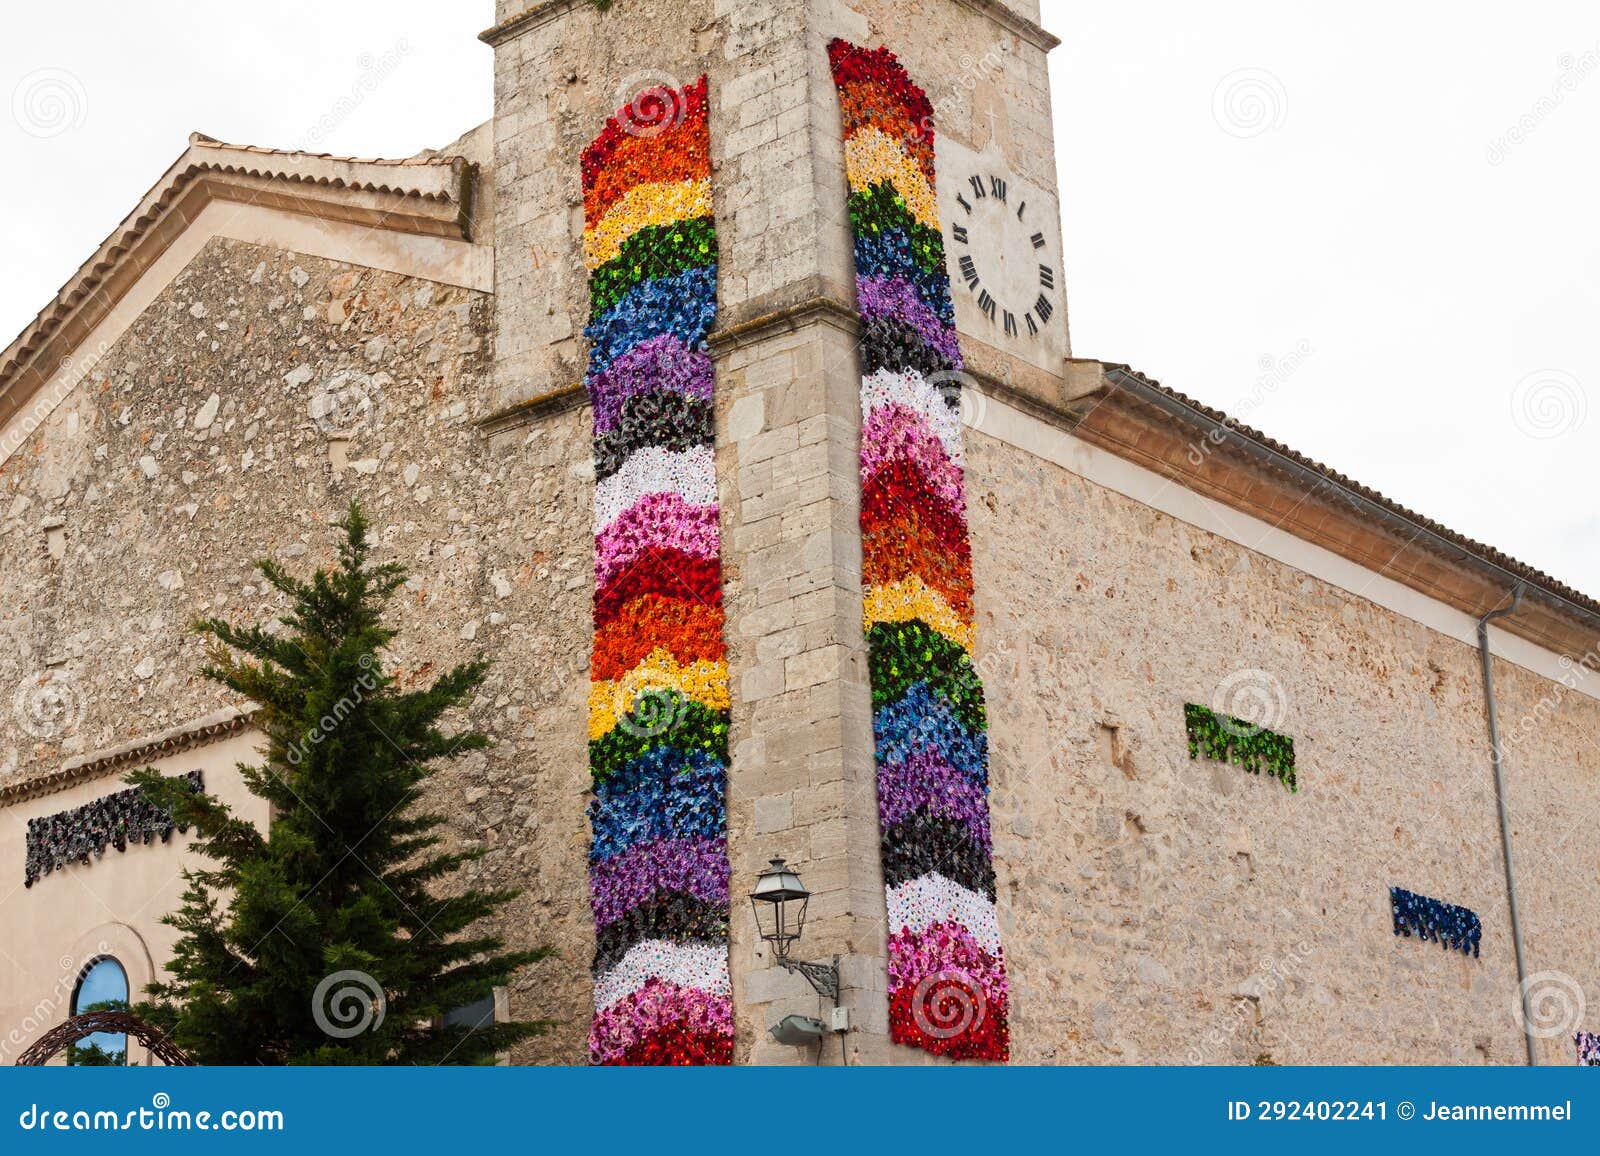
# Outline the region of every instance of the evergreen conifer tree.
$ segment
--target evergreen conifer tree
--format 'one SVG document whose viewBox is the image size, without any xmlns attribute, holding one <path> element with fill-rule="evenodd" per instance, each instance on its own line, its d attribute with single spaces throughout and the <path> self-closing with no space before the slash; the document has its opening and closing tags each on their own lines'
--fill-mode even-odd
<svg viewBox="0 0 1600 1156">
<path fill-rule="evenodd" d="M 265 579 L 293 603 L 273 628 L 205 619 L 194 628 L 216 640 L 204 675 L 256 703 L 253 723 L 267 739 L 263 764 L 239 766 L 248 791 L 271 804 L 271 821 L 265 834 L 217 799 L 147 768 L 128 778 L 183 824 L 199 831 L 194 845 L 209 861 L 189 872 L 181 907 L 165 919 L 180 931 L 167 981 L 150 985 L 151 999 L 136 1009 L 201 1064 L 295 1064 L 486 1063 L 519 1040 L 541 1034 L 548 1022 L 443 1024 L 447 1013 L 485 1000 L 519 968 L 544 958 L 549 950 L 507 951 L 500 937 L 470 930 L 516 895 L 516 891 L 463 889 L 447 895 L 434 887 L 482 851 L 440 851 L 435 831 L 444 820 L 423 805 L 423 789 L 435 763 L 488 745 L 480 732 L 441 730 L 441 719 L 481 682 L 488 665 L 480 660 L 458 665 L 425 689 L 403 691 L 384 668 L 382 654 L 397 632 L 382 619 L 387 602 L 405 579 L 402 566 L 370 562 L 366 518 L 354 503 L 339 525 L 344 532 L 337 566 L 303 581 L 269 560 L 257 564 Z"/>
</svg>

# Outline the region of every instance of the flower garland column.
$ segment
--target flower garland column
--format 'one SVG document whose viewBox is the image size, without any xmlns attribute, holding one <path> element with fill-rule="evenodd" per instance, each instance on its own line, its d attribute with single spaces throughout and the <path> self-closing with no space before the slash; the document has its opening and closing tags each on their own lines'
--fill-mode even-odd
<svg viewBox="0 0 1600 1156">
<path fill-rule="evenodd" d="M 590 273 L 589 361 L 585 381 L 593 409 L 595 478 L 595 623 L 589 702 L 589 748 L 594 787 L 589 877 L 596 931 L 595 1012 L 589 1039 L 591 1062 L 607 1064 L 727 1064 L 733 1057 L 728 940 L 729 871 L 724 797 L 729 709 L 713 447 L 712 364 L 704 342 L 715 313 L 717 253 L 711 191 L 705 76 L 681 89 L 647 88 L 613 116 L 583 154 L 584 258 Z"/>
<path fill-rule="evenodd" d="M 888 981 L 892 1040 L 943 1055 L 1005 1061 L 1009 1056 L 1008 987 L 996 914 L 988 797 L 986 718 L 982 684 L 970 658 L 974 643 L 973 585 L 964 493 L 959 398 L 961 361 L 936 203 L 932 105 L 888 49 L 865 50 L 835 39 L 827 48 L 841 107 L 862 336 L 861 533 L 882 860 L 888 907 Z"/>
</svg>

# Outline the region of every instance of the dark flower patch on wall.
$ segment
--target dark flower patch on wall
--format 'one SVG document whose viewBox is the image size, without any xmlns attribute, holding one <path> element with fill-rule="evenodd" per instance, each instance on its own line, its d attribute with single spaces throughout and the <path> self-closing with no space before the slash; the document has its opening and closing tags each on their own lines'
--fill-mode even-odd
<svg viewBox="0 0 1600 1156">
<path fill-rule="evenodd" d="M 1441 943 L 1448 949 L 1457 950 L 1475 957 L 1480 954 L 1482 926 L 1478 915 L 1470 909 L 1412 893 L 1397 887 L 1391 887 L 1391 903 L 1395 936 L 1416 937 Z"/>
<path fill-rule="evenodd" d="M 176 828 L 168 811 L 149 802 L 139 788 L 114 793 L 80 807 L 29 820 L 26 841 L 25 887 L 31 887 L 38 879 L 75 861 L 87 865 L 103 855 L 109 846 L 122 853 L 133 843 L 149 844 L 153 839 L 166 843 Z M 202 772 L 197 770 L 182 776 L 196 793 L 203 791 Z"/>
</svg>

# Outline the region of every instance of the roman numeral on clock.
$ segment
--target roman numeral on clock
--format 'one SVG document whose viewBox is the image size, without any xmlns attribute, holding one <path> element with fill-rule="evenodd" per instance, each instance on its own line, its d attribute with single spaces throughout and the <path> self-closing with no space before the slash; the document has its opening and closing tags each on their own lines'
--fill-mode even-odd
<svg viewBox="0 0 1600 1156">
<path fill-rule="evenodd" d="M 978 284 L 979 278 L 972 255 L 962 255 L 958 262 L 961 276 L 971 290 Z"/>
<path fill-rule="evenodd" d="M 1045 238 L 1042 232 L 1035 232 L 1031 238 L 1032 244 L 1035 249 L 1043 248 L 1045 244 Z"/>
<path fill-rule="evenodd" d="M 993 322 L 997 309 L 997 302 L 986 289 L 980 290 L 978 302 L 980 308 Z"/>
<path fill-rule="evenodd" d="M 1002 202 L 1006 201 L 1006 192 L 1007 186 L 1005 180 L 996 176 L 990 176 L 990 183 L 991 192 L 996 199 Z"/>
<path fill-rule="evenodd" d="M 1053 289 L 1054 285 L 1053 271 L 1051 267 L 1043 264 L 1039 265 L 1039 274 L 1040 284 L 1046 289 Z"/>
<path fill-rule="evenodd" d="M 969 215 L 972 211 L 972 206 L 961 194 L 957 194 L 956 200 Z"/>
<path fill-rule="evenodd" d="M 1007 336 L 1016 336 L 1018 332 L 1015 316 L 1009 311 L 1003 311 L 1003 323 L 1004 331 Z"/>
<path fill-rule="evenodd" d="M 1027 203 L 1024 198 L 1019 204 L 1016 214 L 1017 220 L 1021 220 Z"/>
<path fill-rule="evenodd" d="M 1024 316 L 1024 320 L 1027 326 L 1030 336 L 1036 335 L 1039 331 L 1038 326 L 1035 322 L 1031 311 L 1027 311 Z"/>
<path fill-rule="evenodd" d="M 956 242 L 964 244 L 968 243 L 968 233 L 965 225 L 955 224 L 952 227 L 953 238 Z"/>
<path fill-rule="evenodd" d="M 1048 322 L 1053 312 L 1053 307 L 1042 292 L 1035 303 L 1034 308 L 1040 318 L 1041 322 Z"/>
<path fill-rule="evenodd" d="M 982 199 L 987 195 L 985 191 L 981 177 L 977 175 L 969 176 L 969 184 L 973 191 L 975 198 Z"/>
</svg>

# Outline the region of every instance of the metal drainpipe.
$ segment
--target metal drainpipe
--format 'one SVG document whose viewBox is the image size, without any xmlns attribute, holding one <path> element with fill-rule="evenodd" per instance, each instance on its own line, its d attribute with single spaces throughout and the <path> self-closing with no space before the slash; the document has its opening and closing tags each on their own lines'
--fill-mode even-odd
<svg viewBox="0 0 1600 1156">
<path fill-rule="evenodd" d="M 1526 971 L 1504 780 L 1504 756 L 1498 721 L 1488 628 L 1491 621 L 1510 615 L 1519 608 L 1523 595 L 1523 584 L 1514 587 L 1510 606 L 1484 614 L 1478 621 L 1477 628 L 1487 720 L 1489 733 L 1510 917 L 1528 1065 L 1536 1066 L 1535 1047 L 1527 1005 L 1527 993 L 1524 987 Z"/>
</svg>

